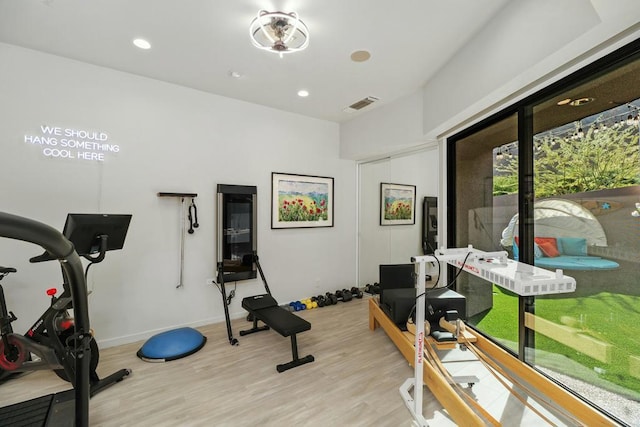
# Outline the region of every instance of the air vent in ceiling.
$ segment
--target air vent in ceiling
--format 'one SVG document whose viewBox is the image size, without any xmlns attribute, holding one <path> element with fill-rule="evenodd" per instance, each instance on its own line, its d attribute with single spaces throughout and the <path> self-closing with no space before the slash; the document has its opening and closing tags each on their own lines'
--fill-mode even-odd
<svg viewBox="0 0 640 427">
<path fill-rule="evenodd" d="M 375 102 L 379 100 L 378 98 L 371 96 L 369 96 L 352 104 L 348 107 L 345 109 L 348 111 L 355 111 L 360 110 Z"/>
</svg>

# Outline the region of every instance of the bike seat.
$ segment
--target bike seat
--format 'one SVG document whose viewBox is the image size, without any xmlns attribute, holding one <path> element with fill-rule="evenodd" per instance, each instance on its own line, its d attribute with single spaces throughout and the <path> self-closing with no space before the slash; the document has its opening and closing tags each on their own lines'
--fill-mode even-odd
<svg viewBox="0 0 640 427">
<path fill-rule="evenodd" d="M 14 273 L 18 271 L 14 268 L 10 267 L 4 267 L 0 266 L 0 274 L 3 274 Z"/>
</svg>

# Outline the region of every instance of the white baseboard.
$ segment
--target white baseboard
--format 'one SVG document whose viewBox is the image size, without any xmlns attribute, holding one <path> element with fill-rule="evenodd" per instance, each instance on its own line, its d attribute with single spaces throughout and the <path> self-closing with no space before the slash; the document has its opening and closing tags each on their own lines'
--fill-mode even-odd
<svg viewBox="0 0 640 427">
<path fill-rule="evenodd" d="M 159 333 L 183 327 L 195 327 L 193 328 L 224 322 L 225 320 L 224 316 L 216 316 L 216 317 L 204 319 L 197 321 L 188 323 L 173 325 L 175 326 L 168 327 L 145 331 L 139 333 L 113 338 L 101 340 L 97 340 L 98 346 L 102 349 L 131 343 L 139 341 L 145 340 Z M 231 320 L 246 317 L 246 311 L 236 313 L 230 314 Z"/>
</svg>

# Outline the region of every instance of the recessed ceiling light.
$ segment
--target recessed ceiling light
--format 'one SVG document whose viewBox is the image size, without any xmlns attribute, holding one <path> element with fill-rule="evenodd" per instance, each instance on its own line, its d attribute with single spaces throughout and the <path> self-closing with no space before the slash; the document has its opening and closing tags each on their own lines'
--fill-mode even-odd
<svg viewBox="0 0 640 427">
<path fill-rule="evenodd" d="M 594 101 L 594 98 L 590 97 L 585 97 L 577 99 L 576 99 L 570 102 L 569 104 L 572 106 L 580 106 L 591 102 Z"/>
<path fill-rule="evenodd" d="M 351 60 L 355 62 L 364 62 L 370 59 L 371 55 L 368 51 L 364 50 L 360 50 L 358 51 L 354 51 L 351 55 Z"/>
<path fill-rule="evenodd" d="M 233 78 L 238 79 L 242 77 L 242 74 L 240 72 L 231 70 L 233 71 L 229 71 L 229 76 Z"/>
<path fill-rule="evenodd" d="M 557 102 L 557 105 L 560 106 L 568 104 L 573 100 L 571 98 L 567 98 L 562 100 L 561 100 Z"/>
<path fill-rule="evenodd" d="M 310 93 L 306 90 L 299 90 L 297 94 L 298 94 L 299 97 L 307 97 L 309 94 Z"/>
<path fill-rule="evenodd" d="M 138 38 L 133 40 L 133 44 L 138 48 L 146 50 L 151 48 L 151 44 L 146 40 L 144 39 Z"/>
</svg>

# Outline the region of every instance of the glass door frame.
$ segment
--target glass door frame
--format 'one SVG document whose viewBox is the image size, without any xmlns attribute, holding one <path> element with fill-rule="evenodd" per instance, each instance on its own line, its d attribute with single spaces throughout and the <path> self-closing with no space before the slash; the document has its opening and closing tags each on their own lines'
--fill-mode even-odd
<svg viewBox="0 0 640 427">
<path fill-rule="evenodd" d="M 533 110 L 535 106 L 560 94 L 597 78 L 640 57 L 640 38 L 571 74 L 551 84 L 545 88 L 507 107 L 495 114 L 446 139 L 446 160 L 447 170 L 446 183 L 447 247 L 455 247 L 457 243 L 457 226 L 456 209 L 457 205 L 456 182 L 457 167 L 456 162 L 456 146 L 457 142 L 510 116 L 517 114 L 517 128 L 519 150 L 518 163 L 518 197 L 519 221 L 518 230 L 521 240 L 519 255 L 519 261 L 534 265 L 534 226 L 533 207 L 535 199 L 534 194 L 534 158 L 533 151 L 534 123 Z M 535 313 L 535 297 L 519 297 L 518 320 L 518 333 L 519 339 L 517 357 L 521 360 L 532 364 L 533 352 L 527 352 L 526 348 L 535 348 L 535 335 L 533 331 L 525 327 L 525 313 Z M 455 270 L 449 266 L 448 277 L 455 277 Z"/>
</svg>

